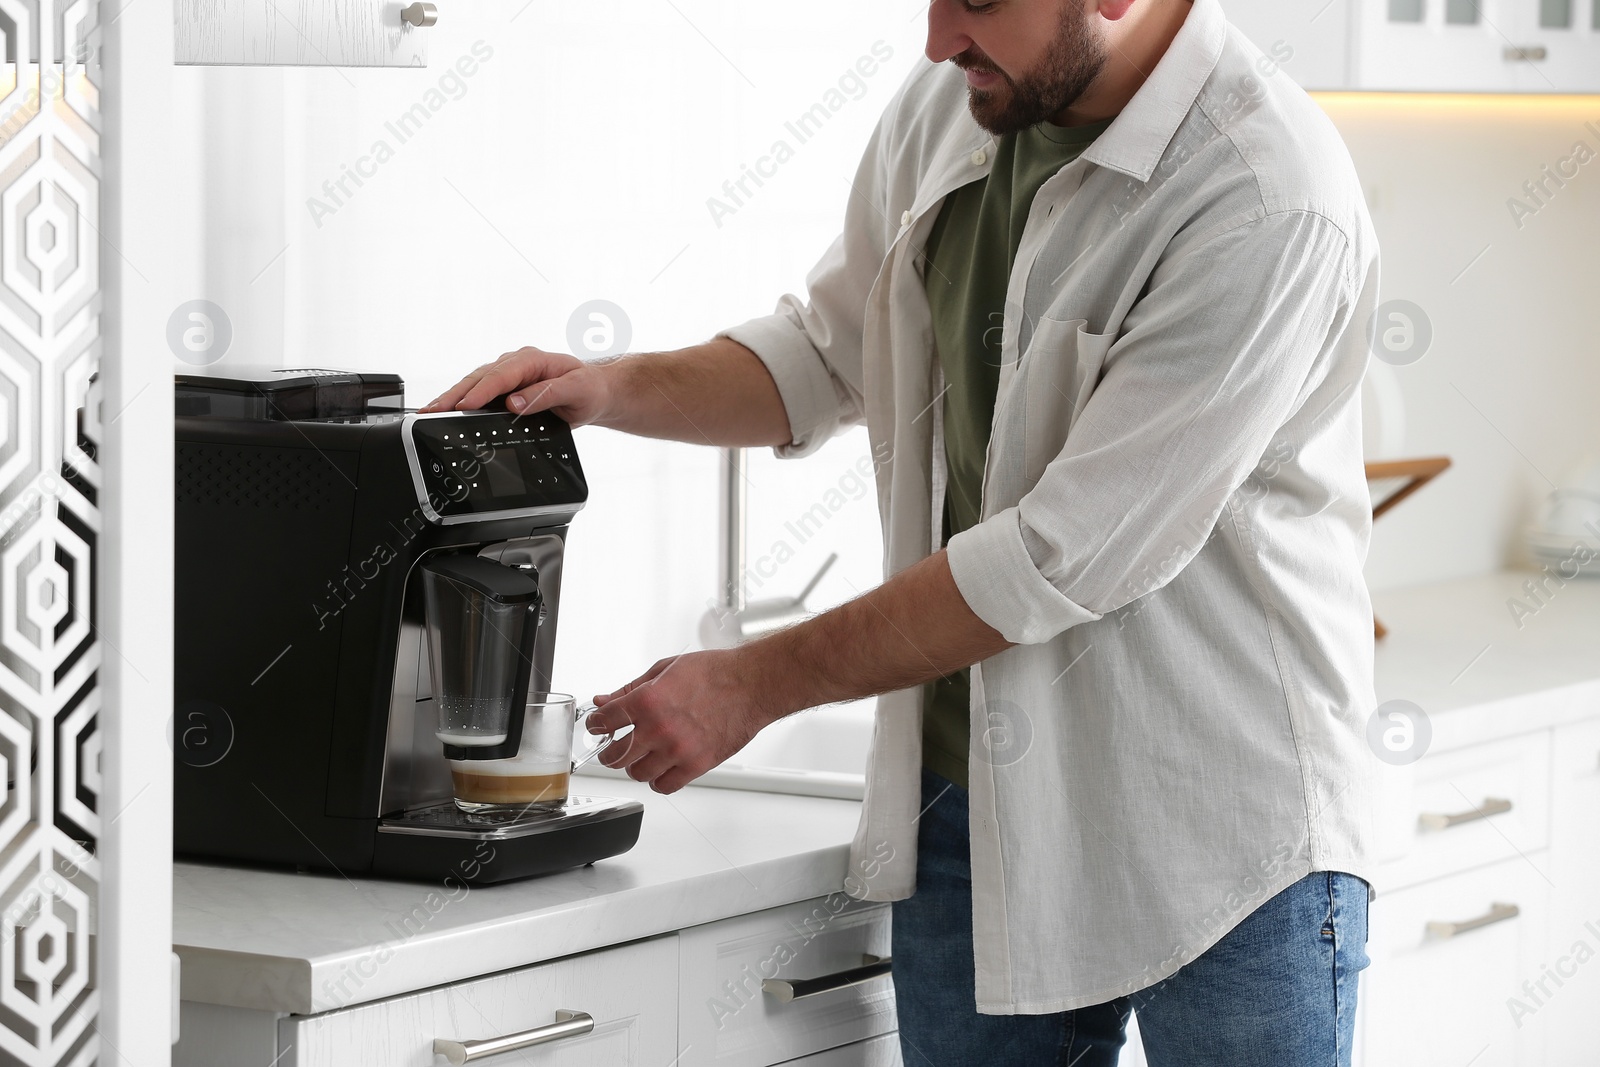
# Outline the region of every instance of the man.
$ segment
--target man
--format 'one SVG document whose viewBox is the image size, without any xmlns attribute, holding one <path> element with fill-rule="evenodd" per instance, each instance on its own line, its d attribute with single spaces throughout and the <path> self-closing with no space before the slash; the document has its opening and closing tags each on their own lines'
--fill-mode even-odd
<svg viewBox="0 0 1600 1067">
<path fill-rule="evenodd" d="M 1318 108 L 1226 22 L 1216 0 L 932 0 L 927 55 L 888 107 L 863 157 L 841 236 L 808 277 L 808 295 L 692 349 L 594 364 L 526 348 L 474 372 L 429 408 L 471 408 L 510 392 L 509 405 L 644 435 L 806 454 L 846 424 L 866 421 L 879 469 L 888 580 L 859 599 L 743 648 L 677 656 L 600 701 L 596 729 L 635 723 L 632 748 L 610 761 L 668 794 L 731 755 L 765 725 L 797 709 L 881 693 L 862 821 L 852 850 L 851 892 L 894 904 L 894 977 L 906 1064 L 1114 1064 L 1131 1008 L 1154 1067 L 1348 1065 L 1365 936 L 1372 791 L 1363 725 L 1372 708 L 1372 616 L 1361 572 L 1371 521 L 1362 464 L 1359 390 L 1377 287 L 1376 245 L 1347 152 Z"/>
</svg>

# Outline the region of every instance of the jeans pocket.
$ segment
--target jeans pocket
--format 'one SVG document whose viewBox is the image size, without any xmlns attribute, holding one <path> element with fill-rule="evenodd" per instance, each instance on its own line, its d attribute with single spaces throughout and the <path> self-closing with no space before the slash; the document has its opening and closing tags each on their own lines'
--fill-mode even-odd
<svg viewBox="0 0 1600 1067">
<path fill-rule="evenodd" d="M 1370 962 L 1365 950 L 1369 936 L 1369 885 L 1363 880 L 1347 873 L 1329 873 L 1329 917 L 1324 928 L 1324 935 L 1336 948 L 1341 966 L 1354 974 L 1364 969 Z"/>
</svg>

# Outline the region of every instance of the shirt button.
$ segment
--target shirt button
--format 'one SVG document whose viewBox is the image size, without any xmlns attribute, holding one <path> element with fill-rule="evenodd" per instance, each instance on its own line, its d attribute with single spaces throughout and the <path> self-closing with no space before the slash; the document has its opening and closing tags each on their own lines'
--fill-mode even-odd
<svg viewBox="0 0 1600 1067">
<path fill-rule="evenodd" d="M 986 162 L 986 152 L 982 149 L 978 149 L 973 152 L 970 158 L 973 165 L 980 166 Z"/>
<path fill-rule="evenodd" d="M 905 210 L 902 214 L 900 222 L 902 227 L 908 226 L 912 219 L 912 212 L 909 210 Z"/>
</svg>

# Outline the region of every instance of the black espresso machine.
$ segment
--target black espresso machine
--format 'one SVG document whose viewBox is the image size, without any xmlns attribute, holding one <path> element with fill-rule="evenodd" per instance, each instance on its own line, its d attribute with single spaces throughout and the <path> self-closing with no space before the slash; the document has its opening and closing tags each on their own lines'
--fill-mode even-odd
<svg viewBox="0 0 1600 1067">
<path fill-rule="evenodd" d="M 468 568 L 480 585 L 534 611 L 511 701 L 549 692 L 567 526 L 587 500 L 587 486 L 568 425 L 552 414 L 514 415 L 504 410 L 423 415 L 403 409 L 403 382 L 395 375 L 314 370 L 233 370 L 233 376 L 179 375 L 176 382 L 175 851 L 180 855 L 417 879 L 493 883 L 569 868 L 626 852 L 636 843 L 644 810 L 637 801 L 573 795 L 559 810 L 474 815 L 457 809 L 447 759 L 494 759 L 516 754 L 515 732 L 502 745 L 464 750 L 441 742 L 427 649 L 423 569 L 463 570 L 450 556 L 482 557 Z M 486 641 L 498 640 L 495 626 L 465 618 L 455 630 L 478 625 Z"/>
</svg>

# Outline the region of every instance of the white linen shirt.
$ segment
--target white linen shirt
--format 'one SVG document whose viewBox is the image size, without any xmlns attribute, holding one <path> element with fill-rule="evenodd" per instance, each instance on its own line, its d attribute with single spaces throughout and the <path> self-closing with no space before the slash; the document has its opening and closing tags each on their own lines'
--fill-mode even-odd
<svg viewBox="0 0 1600 1067">
<path fill-rule="evenodd" d="M 1378 281 L 1376 241 L 1347 149 L 1320 109 L 1225 20 L 1217 0 L 1195 0 L 1187 21 L 1148 81 L 1092 147 L 1045 182 L 1032 204 L 1007 291 L 999 386 L 982 490 L 982 522 L 949 540 L 948 561 L 965 602 L 1015 646 L 973 667 L 969 788 L 977 1010 L 988 1014 L 1049 1013 L 1102 1002 L 1153 985 L 1199 955 L 1266 899 L 1314 870 L 1338 870 L 1369 878 L 1375 758 L 1363 739 L 1373 706 L 1373 618 L 1362 571 L 1372 519 L 1363 466 L 1360 397 Z M 855 179 L 843 232 L 808 277 L 807 300 L 784 296 L 775 313 L 723 332 L 756 352 L 776 381 L 793 433 L 780 455 L 805 455 L 843 427 L 866 421 L 877 470 L 888 576 L 938 549 L 944 480 L 939 414 L 942 383 L 924 287 L 922 247 L 947 193 L 988 173 L 994 142 L 970 117 L 962 71 L 922 61 L 884 112 Z M 915 890 L 922 686 L 880 697 L 848 891 L 869 900 L 903 899 Z"/>
</svg>

